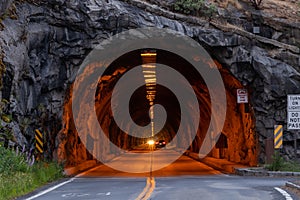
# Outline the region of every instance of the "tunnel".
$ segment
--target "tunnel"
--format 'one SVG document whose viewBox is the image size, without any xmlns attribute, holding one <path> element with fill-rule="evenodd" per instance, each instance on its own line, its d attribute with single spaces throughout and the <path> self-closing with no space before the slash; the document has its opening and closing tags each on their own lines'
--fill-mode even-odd
<svg viewBox="0 0 300 200">
<path fill-rule="evenodd" d="M 166 87 L 160 84 L 150 85 L 146 82 L 131 95 L 129 103 L 129 111 L 131 119 L 138 125 L 142 127 L 151 124 L 152 120 L 150 112 L 152 105 L 160 105 L 165 109 L 166 115 L 166 121 L 156 133 L 151 132 L 141 133 L 139 137 L 127 133 L 120 128 L 114 118 L 112 111 L 112 96 L 114 88 L 122 76 L 137 66 L 144 66 L 148 64 L 155 65 L 157 70 L 162 65 L 170 67 L 180 73 L 188 82 L 192 87 L 196 95 L 199 107 L 200 115 L 200 119 L 196 134 L 193 138 L 189 138 L 191 142 L 185 150 L 188 152 L 198 153 L 203 143 L 205 137 L 210 137 L 208 130 L 210 120 L 216 120 L 211 118 L 211 101 L 207 85 L 197 70 L 185 59 L 171 52 L 160 49 L 139 49 L 129 52 L 121 56 L 113 61 L 98 80 L 94 101 L 98 122 L 109 141 L 122 150 L 127 151 L 133 151 L 136 149 L 143 149 L 147 150 L 147 143 L 148 139 L 163 140 L 169 143 L 174 139 L 181 123 L 190 119 L 182 118 L 180 105 L 174 93 Z M 237 103 L 237 89 L 245 88 L 230 72 L 215 59 L 213 60 L 222 77 L 226 91 L 227 107 L 225 122 L 221 133 L 216 144 L 206 156 L 218 159 L 224 159 L 233 162 L 249 166 L 253 166 L 257 165 L 257 138 L 255 132 L 255 124 L 254 113 L 250 103 L 242 104 Z M 87 160 L 96 159 L 92 151 L 101 151 L 107 160 L 108 160 L 120 155 L 119 151 L 114 152 L 114 148 L 109 145 L 105 147 L 100 147 L 95 144 L 97 140 L 97 136 L 90 134 L 82 141 L 74 124 L 72 109 L 72 98 L 73 84 L 69 89 L 65 99 L 63 121 L 64 127 L 60 132 L 58 138 L 59 145 L 57 151 L 58 160 L 63 161 L 67 167 L 75 166 Z M 183 139 L 175 141 L 176 146 L 185 148 L 188 141 Z M 143 69 L 140 74 L 139 79 L 145 79 L 145 74 Z M 152 56 L 142 56 L 143 52 L 154 53 Z M 125 125 L 129 131 L 131 128 L 129 123 Z M 87 144 L 92 148 L 86 149 Z M 249 89 L 249 95 L 251 95 L 251 89 Z"/>
</svg>

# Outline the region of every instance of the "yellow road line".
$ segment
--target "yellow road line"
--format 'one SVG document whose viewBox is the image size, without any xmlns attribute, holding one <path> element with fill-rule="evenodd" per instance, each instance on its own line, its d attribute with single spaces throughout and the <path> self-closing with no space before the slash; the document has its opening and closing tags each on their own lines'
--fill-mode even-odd
<svg viewBox="0 0 300 200">
<path fill-rule="evenodd" d="M 144 189 L 140 194 L 135 200 L 145 200 L 149 199 L 149 198 L 154 190 L 155 188 L 155 181 L 154 177 L 148 177 L 146 183 L 146 185 Z"/>
<path fill-rule="evenodd" d="M 143 199 L 141 200 L 148 200 L 151 196 L 155 188 L 155 184 L 156 185 L 154 177 L 151 177 L 150 180 L 150 187 L 148 191 L 145 195 Z"/>
</svg>

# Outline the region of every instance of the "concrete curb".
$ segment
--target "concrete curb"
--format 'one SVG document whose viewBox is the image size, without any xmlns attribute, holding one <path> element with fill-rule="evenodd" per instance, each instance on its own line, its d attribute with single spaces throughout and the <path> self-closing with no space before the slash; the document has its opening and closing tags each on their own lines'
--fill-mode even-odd
<svg viewBox="0 0 300 200">
<path fill-rule="evenodd" d="M 286 186 L 291 188 L 296 189 L 300 191 L 300 185 L 290 182 L 286 182 Z"/>
<path fill-rule="evenodd" d="M 84 171 L 97 165 L 97 161 L 95 160 L 89 160 L 85 162 L 78 165 L 74 167 L 65 168 L 64 170 L 64 174 L 68 176 L 72 176 Z"/>
<path fill-rule="evenodd" d="M 198 154 L 193 152 L 187 151 L 183 154 L 193 159 L 201 162 L 211 167 L 224 173 L 228 173 L 237 175 L 242 176 L 258 176 L 279 177 L 300 177 L 300 172 L 280 171 L 268 171 L 261 167 L 255 167 L 250 168 L 246 166 L 228 161 L 226 160 L 210 158 L 211 157 L 206 157 L 202 159 L 200 159 Z"/>
<path fill-rule="evenodd" d="M 288 177 L 286 176 L 295 177 L 300 177 L 300 172 L 296 172 L 282 171 L 267 171 L 262 169 L 264 168 L 235 168 L 235 174 L 241 176 L 261 176 L 278 177 Z"/>
<path fill-rule="evenodd" d="M 236 168 L 241 168 L 245 167 L 245 166 L 225 160 L 220 160 L 219 158 L 218 162 L 216 162 L 214 161 L 218 159 L 216 159 L 207 157 L 201 159 L 199 158 L 199 154 L 192 152 L 186 151 L 184 155 L 185 155 L 195 160 L 203 163 L 210 167 L 211 167 L 222 172 L 223 173 L 235 174 Z"/>
</svg>

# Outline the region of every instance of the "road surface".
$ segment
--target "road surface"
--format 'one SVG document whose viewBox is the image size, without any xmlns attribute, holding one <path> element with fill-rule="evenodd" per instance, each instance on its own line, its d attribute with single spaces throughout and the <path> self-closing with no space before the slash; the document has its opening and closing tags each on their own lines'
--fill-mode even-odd
<svg viewBox="0 0 300 200">
<path fill-rule="evenodd" d="M 26 197 L 20 198 L 30 200 L 34 199 L 41 200 L 66 200 L 70 199 L 91 200 L 97 199 L 110 200 L 139 200 L 143 199 L 160 200 L 174 200 L 178 199 L 183 200 L 207 199 L 211 200 L 218 199 L 223 200 L 248 199 L 258 200 L 256 199 L 271 200 L 275 199 L 290 200 L 292 199 L 297 200 L 299 199 L 291 194 L 284 194 L 280 187 L 284 186 L 287 179 L 281 178 L 243 177 L 223 174 L 202 163 L 196 161 L 186 156 L 181 156 L 177 161 L 162 169 L 152 173 L 152 177 L 149 177 L 150 173 L 142 173 L 138 174 L 132 173 L 127 173 L 114 170 L 104 165 L 100 165 L 74 178 L 64 180 L 59 183 L 40 190 Z M 112 161 L 121 164 L 126 160 L 130 160 L 135 158 L 123 156 Z M 142 167 L 145 160 L 141 158 L 140 165 Z M 174 152 L 170 151 L 170 156 L 174 155 Z"/>
</svg>

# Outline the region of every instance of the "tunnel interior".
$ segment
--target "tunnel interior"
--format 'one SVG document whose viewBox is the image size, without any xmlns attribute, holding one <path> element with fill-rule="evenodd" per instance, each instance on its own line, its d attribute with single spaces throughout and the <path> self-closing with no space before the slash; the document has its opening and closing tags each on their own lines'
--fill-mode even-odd
<svg viewBox="0 0 300 200">
<path fill-rule="evenodd" d="M 162 64 L 172 68 L 182 74 L 192 87 L 196 95 L 198 101 L 200 113 L 200 119 L 198 129 L 196 135 L 186 151 L 198 153 L 205 137 L 210 134 L 208 128 L 211 118 L 211 101 L 208 88 L 203 78 L 195 68 L 185 59 L 173 53 L 159 49 L 151 50 L 143 49 L 139 49 L 127 53 L 112 62 L 99 79 L 95 96 L 95 110 L 99 123 L 107 138 L 115 145 L 121 149 L 130 151 L 145 145 L 150 138 L 157 140 L 163 139 L 168 143 L 173 140 L 182 121 L 187 120 L 181 118 L 181 109 L 178 100 L 173 92 L 165 86 L 156 83 L 152 88 L 155 92 L 149 93 L 149 89 L 146 84 L 138 88 L 132 95 L 129 102 L 129 110 L 130 116 L 135 123 L 140 126 L 145 126 L 151 123 L 151 105 L 158 104 L 164 108 L 167 114 L 166 121 L 162 129 L 154 134 L 149 132 L 141 133 L 141 137 L 136 137 L 129 134 L 119 128 L 113 116 L 112 111 L 111 99 L 114 88 L 121 77 L 129 71 L 137 66 L 142 66 L 146 64 Z M 226 91 L 227 107 L 226 117 L 223 129 L 218 141 L 207 156 L 252 166 L 257 165 L 257 140 L 254 129 L 255 125 L 254 114 L 250 104 L 238 104 L 236 98 L 236 90 L 244 87 L 229 71 L 214 59 L 214 61 L 223 79 Z M 70 87 L 64 106 L 64 127 L 60 134 L 60 141 L 58 151 L 58 159 L 65 161 L 66 166 L 74 166 L 86 160 L 93 159 L 92 153 L 87 150 L 81 140 L 74 125 L 74 121 L 72 113 L 72 87 Z M 155 52 L 155 56 L 143 58 L 141 52 Z M 100 150 L 111 154 L 112 149 L 97 148 L 97 152 Z M 179 140 L 176 145 L 179 146 L 185 146 L 185 140 Z M 87 142 L 93 143 L 94 139 L 92 135 L 87 137 Z M 155 95 L 150 101 L 147 95 L 155 93 Z M 128 124 L 128 128 L 130 131 L 130 124 Z M 118 155 L 111 155 L 112 158 Z"/>
</svg>

